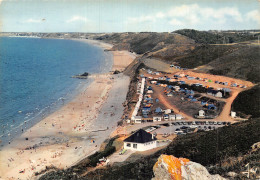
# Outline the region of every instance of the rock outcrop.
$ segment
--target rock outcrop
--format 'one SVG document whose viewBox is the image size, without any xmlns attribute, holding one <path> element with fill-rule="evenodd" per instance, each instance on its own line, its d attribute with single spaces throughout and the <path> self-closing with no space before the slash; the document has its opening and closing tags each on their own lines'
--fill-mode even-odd
<svg viewBox="0 0 260 180">
<path fill-rule="evenodd" d="M 171 155 L 161 155 L 156 163 L 153 168 L 153 169 L 155 176 L 152 180 L 199 180 L 197 179 L 204 180 L 222 180 L 226 179 L 218 175 L 213 175 L 209 174 L 209 173 L 205 167 L 198 163 L 193 162 L 188 159 L 182 158 L 177 158 Z"/>
</svg>

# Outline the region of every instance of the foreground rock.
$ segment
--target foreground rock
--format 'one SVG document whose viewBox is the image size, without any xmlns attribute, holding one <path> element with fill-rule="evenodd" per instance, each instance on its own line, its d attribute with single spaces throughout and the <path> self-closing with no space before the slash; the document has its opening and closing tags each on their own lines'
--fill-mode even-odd
<svg viewBox="0 0 260 180">
<path fill-rule="evenodd" d="M 156 163 L 153 168 L 154 173 L 155 177 L 154 176 L 153 180 L 163 180 L 161 179 L 168 180 L 195 180 L 199 179 L 208 180 L 222 180 L 226 179 L 218 175 L 213 175 L 209 174 L 209 173 L 205 167 L 198 163 L 193 162 L 188 159 L 182 158 L 177 158 L 171 155 L 161 155 Z"/>
</svg>

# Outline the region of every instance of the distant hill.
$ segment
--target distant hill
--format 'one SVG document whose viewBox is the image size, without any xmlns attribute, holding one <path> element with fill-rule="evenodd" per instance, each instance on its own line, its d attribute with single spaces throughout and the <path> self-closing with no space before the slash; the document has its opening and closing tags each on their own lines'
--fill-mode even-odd
<svg viewBox="0 0 260 180">
<path fill-rule="evenodd" d="M 220 44 L 235 43 L 253 40 L 256 40 L 260 34 L 258 33 L 254 34 L 250 34 L 248 31 L 242 32 L 214 32 L 216 33 L 205 31 L 199 31 L 192 29 L 184 29 L 175 31 L 174 32 L 188 37 L 194 40 L 195 40 L 196 43 L 211 44 Z"/>
<path fill-rule="evenodd" d="M 127 50 L 141 54 L 145 57 L 149 57 L 159 59 L 166 61 L 170 64 L 175 64 L 185 68 L 193 69 L 198 67 L 198 71 L 219 75 L 221 75 L 238 78 L 251 81 L 256 83 L 259 82 L 260 76 L 259 70 L 260 56 L 259 46 L 255 45 L 242 44 L 224 45 L 213 45 L 217 43 L 223 43 L 224 37 L 230 39 L 232 36 L 232 42 L 238 42 L 257 39 L 258 33 L 252 34 L 247 31 L 237 32 L 214 32 L 199 31 L 187 29 L 175 31 L 174 33 L 150 33 L 146 32 L 142 33 L 121 33 L 107 34 L 99 36 L 95 36 L 95 39 L 114 44 L 113 50 Z"/>
<path fill-rule="evenodd" d="M 142 54 L 156 51 L 165 48 L 170 45 L 181 46 L 185 46 L 188 44 L 195 44 L 194 40 L 191 40 L 190 38 L 174 33 L 149 33 L 143 32 L 145 33 L 118 33 L 96 37 L 97 40 L 101 40 L 110 43 L 114 44 L 114 48 L 112 49 L 121 50 L 123 49 L 135 52 L 138 54 Z"/>
</svg>

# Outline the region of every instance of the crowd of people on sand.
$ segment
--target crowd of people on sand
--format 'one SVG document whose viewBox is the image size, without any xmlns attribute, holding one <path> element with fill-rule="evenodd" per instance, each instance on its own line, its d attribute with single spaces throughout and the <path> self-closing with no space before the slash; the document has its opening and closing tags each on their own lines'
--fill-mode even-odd
<svg viewBox="0 0 260 180">
<path fill-rule="evenodd" d="M 93 109 L 89 109 L 88 112 L 92 114 L 90 115 L 86 115 L 86 117 L 82 119 L 81 119 L 80 123 L 77 125 L 76 125 L 73 127 L 74 131 L 78 131 L 78 132 L 83 130 L 87 131 L 89 130 L 85 128 L 87 123 L 89 123 L 90 120 L 95 120 L 97 118 L 97 114 L 99 114 L 101 112 L 100 109 L 104 103 L 104 101 L 108 96 L 108 92 L 106 92 L 106 95 L 101 98 L 101 99 L 98 97 L 95 98 L 99 98 L 95 103 L 94 107 L 94 111 L 91 110 Z M 91 96 L 88 96 L 88 98 L 91 98 Z M 79 116 L 82 118 L 82 114 Z M 89 106 L 90 105 L 86 106 L 89 107 Z M 97 106 L 99 107 L 96 107 Z"/>
<path fill-rule="evenodd" d="M 27 168 L 21 169 L 18 170 L 18 173 L 20 173 L 24 174 L 26 172 L 30 172 L 34 171 L 35 173 L 36 168 L 39 167 L 44 167 L 48 164 L 48 160 L 47 162 L 46 158 L 41 159 L 41 158 L 36 159 L 38 160 L 34 160 L 28 159 L 29 162 L 29 166 Z M 51 158 L 55 158 L 60 157 L 63 153 L 63 151 L 56 151 L 51 157 Z M 9 168 L 10 166 L 9 162 L 10 163 L 11 163 L 15 160 L 12 158 L 13 157 L 9 158 L 8 159 L 9 163 L 7 164 L 8 166 Z M 24 150 L 21 150 L 16 153 L 18 155 L 20 155 L 24 153 Z M 16 177 L 10 177 L 10 179 L 14 179 Z M 67 147 L 69 147 L 68 145 Z"/>
<path fill-rule="evenodd" d="M 20 155 L 24 153 L 24 150 L 21 150 L 15 153 L 18 155 Z"/>
<path fill-rule="evenodd" d="M 63 151 L 58 152 L 57 150 L 51 157 L 51 158 L 55 158 L 61 156 L 63 152 Z"/>
</svg>

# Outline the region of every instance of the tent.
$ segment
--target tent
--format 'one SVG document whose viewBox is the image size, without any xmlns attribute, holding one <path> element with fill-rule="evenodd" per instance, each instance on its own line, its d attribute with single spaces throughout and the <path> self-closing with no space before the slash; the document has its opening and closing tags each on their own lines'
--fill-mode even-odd
<svg viewBox="0 0 260 180">
<path fill-rule="evenodd" d="M 189 99 L 193 99 L 193 96 L 191 95 L 188 96 Z"/>
<path fill-rule="evenodd" d="M 159 107 L 155 109 L 155 113 L 161 113 L 162 111 L 163 110 Z"/>
<path fill-rule="evenodd" d="M 208 107 L 209 111 L 211 109 L 216 110 L 216 106 L 212 104 L 209 104 Z"/>
<path fill-rule="evenodd" d="M 232 91 L 228 88 L 223 88 L 222 90 L 225 92 L 230 92 Z"/>
<path fill-rule="evenodd" d="M 190 101 L 194 102 L 197 101 L 197 100 L 198 99 L 194 98 Z"/>
<path fill-rule="evenodd" d="M 206 105 L 206 102 L 201 101 L 201 105 Z"/>
</svg>

